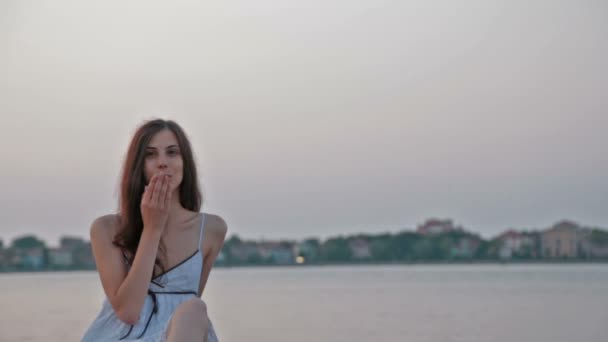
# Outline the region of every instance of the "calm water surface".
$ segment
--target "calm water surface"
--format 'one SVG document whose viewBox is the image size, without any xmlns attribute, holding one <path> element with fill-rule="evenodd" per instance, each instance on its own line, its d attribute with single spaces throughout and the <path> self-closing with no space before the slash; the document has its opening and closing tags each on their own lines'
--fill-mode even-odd
<svg viewBox="0 0 608 342">
<path fill-rule="evenodd" d="M 571 264 L 567 265 L 440 265 L 392 266 L 350 266 L 213 269 L 204 297 L 221 341 L 285 342 L 336 341 L 413 341 L 417 342 L 484 341 L 511 342 L 608 341 L 608 264 Z M 78 341 L 99 310 L 104 295 L 96 272 L 0 274 L 0 341 Z"/>
</svg>

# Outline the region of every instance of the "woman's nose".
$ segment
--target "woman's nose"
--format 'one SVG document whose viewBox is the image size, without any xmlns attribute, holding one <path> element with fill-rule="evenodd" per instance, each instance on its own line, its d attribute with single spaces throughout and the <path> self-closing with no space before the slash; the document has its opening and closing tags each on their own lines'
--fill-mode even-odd
<svg viewBox="0 0 608 342">
<path fill-rule="evenodd" d="M 168 163 L 168 158 L 165 154 L 161 153 L 160 153 L 157 158 L 157 162 L 159 167 L 166 167 Z"/>
</svg>

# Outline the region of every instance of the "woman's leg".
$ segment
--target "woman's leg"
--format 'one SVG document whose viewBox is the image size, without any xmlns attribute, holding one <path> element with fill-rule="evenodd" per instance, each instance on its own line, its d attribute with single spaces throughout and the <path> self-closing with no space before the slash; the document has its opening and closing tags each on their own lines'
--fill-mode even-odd
<svg viewBox="0 0 608 342">
<path fill-rule="evenodd" d="M 168 342 L 200 341 L 207 342 L 207 339 L 209 327 L 209 322 L 206 305 L 200 298 L 194 298 L 184 302 L 177 307 L 168 325 L 167 338 Z"/>
</svg>

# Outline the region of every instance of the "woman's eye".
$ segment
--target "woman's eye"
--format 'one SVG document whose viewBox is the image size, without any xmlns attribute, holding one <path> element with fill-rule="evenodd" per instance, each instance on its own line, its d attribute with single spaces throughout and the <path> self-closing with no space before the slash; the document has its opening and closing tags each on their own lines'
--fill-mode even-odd
<svg viewBox="0 0 608 342">
<path fill-rule="evenodd" d="M 171 151 L 167 151 L 167 154 L 172 156 L 175 155 L 179 154 L 179 152 L 175 150 L 169 150 Z M 155 152 L 147 152 L 143 155 L 146 157 L 152 156 L 156 154 Z"/>
</svg>

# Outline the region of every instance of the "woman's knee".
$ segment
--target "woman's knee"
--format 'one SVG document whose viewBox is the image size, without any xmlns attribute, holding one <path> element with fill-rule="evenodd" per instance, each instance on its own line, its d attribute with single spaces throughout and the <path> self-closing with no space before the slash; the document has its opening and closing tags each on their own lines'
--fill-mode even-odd
<svg viewBox="0 0 608 342">
<path fill-rule="evenodd" d="M 187 300 L 179 305 L 176 309 L 176 314 L 184 314 L 201 316 L 205 318 L 207 317 L 207 307 L 203 300 L 199 298 L 194 298 Z"/>
<path fill-rule="evenodd" d="M 209 320 L 207 314 L 207 308 L 205 303 L 199 298 L 193 298 L 181 303 L 176 309 L 167 329 L 167 335 L 172 342 L 174 339 L 181 340 L 181 335 L 192 336 L 201 333 L 206 336 L 209 326 Z M 177 328 L 177 332 L 173 330 Z M 188 340 L 189 337 L 185 339 Z"/>
</svg>

